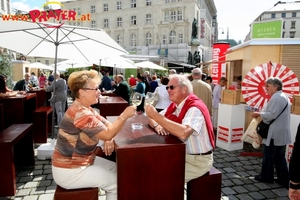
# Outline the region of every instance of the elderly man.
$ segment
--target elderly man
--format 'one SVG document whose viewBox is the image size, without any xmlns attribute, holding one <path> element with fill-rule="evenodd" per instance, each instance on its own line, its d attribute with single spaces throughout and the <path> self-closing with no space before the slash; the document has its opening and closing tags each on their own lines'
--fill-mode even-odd
<svg viewBox="0 0 300 200">
<path fill-rule="evenodd" d="M 60 123 L 64 115 L 65 111 L 67 97 L 66 95 L 67 87 L 66 82 L 64 79 L 60 78 L 60 74 L 57 70 L 55 75 L 53 71 L 52 75 L 55 77 L 55 84 L 53 83 L 50 85 L 49 86 L 45 85 L 46 88 L 45 88 L 47 92 L 55 92 L 50 100 L 51 104 L 54 104 L 55 110 L 57 117 L 57 124 L 60 125 Z"/>
<path fill-rule="evenodd" d="M 186 144 L 185 180 L 187 182 L 203 175 L 209 171 L 213 163 L 213 154 L 212 152 L 215 147 L 213 128 L 209 112 L 206 106 L 198 97 L 193 94 L 193 88 L 190 82 L 185 75 L 180 75 L 176 74 L 171 76 L 167 87 L 166 87 L 169 97 L 172 102 L 168 108 L 158 113 L 153 106 L 150 105 L 146 106 L 146 112 L 149 119 L 149 125 L 154 128 L 157 133 L 162 135 L 171 134 L 177 137 Z"/>
<path fill-rule="evenodd" d="M 191 82 L 193 87 L 193 91 L 196 96 L 204 102 L 204 103 L 207 107 L 209 111 L 210 115 L 212 115 L 212 93 L 211 86 L 205 82 L 201 80 L 202 75 L 202 71 L 200 68 L 196 68 L 192 70 L 192 75 L 193 81 Z"/>
<path fill-rule="evenodd" d="M 29 73 L 25 73 L 24 77 L 25 78 L 17 82 L 13 89 L 15 91 L 25 91 L 27 92 L 33 89 L 33 87 L 36 87 L 37 85 L 31 82 L 30 79 L 30 75 Z"/>
<path fill-rule="evenodd" d="M 122 97 L 125 100 L 130 104 L 130 87 L 126 81 L 124 79 L 123 75 L 119 74 L 118 74 L 116 78 L 116 82 L 115 89 L 114 93 L 118 96 Z"/>
</svg>

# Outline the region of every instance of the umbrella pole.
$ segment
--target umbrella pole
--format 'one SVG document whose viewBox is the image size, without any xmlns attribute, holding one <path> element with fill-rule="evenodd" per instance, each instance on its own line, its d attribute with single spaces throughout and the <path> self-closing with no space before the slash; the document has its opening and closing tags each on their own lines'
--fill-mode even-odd
<svg viewBox="0 0 300 200">
<path fill-rule="evenodd" d="M 58 47 L 59 44 L 58 39 L 58 28 L 56 28 L 56 42 L 54 43 L 55 45 L 55 59 L 54 76 L 54 82 L 51 84 L 54 84 L 53 91 L 53 95 L 52 110 L 53 108 L 52 117 L 52 131 L 51 138 L 53 141 L 54 137 L 54 125 L 55 127 L 54 121 L 55 113 L 55 109 L 56 93 L 55 95 L 56 89 L 56 80 L 57 64 Z"/>
</svg>

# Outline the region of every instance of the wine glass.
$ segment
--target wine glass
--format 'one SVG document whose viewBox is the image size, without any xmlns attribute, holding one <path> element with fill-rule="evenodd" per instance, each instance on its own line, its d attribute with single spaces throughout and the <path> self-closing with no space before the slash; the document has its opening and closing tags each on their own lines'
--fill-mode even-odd
<svg viewBox="0 0 300 200">
<path fill-rule="evenodd" d="M 131 101 L 133 105 L 138 106 L 141 104 L 142 100 L 143 97 L 141 93 L 135 92 L 132 97 L 132 100 Z"/>
<path fill-rule="evenodd" d="M 154 102 L 154 93 L 150 92 L 147 92 L 146 96 L 145 97 L 145 106 L 150 105 L 152 105 Z"/>
</svg>

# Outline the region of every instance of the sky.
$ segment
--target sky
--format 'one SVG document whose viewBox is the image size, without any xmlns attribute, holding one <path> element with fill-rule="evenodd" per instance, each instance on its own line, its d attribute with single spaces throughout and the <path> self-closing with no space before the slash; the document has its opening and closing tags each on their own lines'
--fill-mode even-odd
<svg viewBox="0 0 300 200">
<path fill-rule="evenodd" d="M 227 28 L 229 31 L 228 39 L 233 39 L 238 42 L 239 40 L 243 41 L 250 30 L 250 24 L 262 13 L 272 8 L 279 0 L 214 0 L 217 11 L 217 17 L 219 28 L 219 39 L 227 39 Z M 15 8 L 24 11 L 28 11 L 34 9 L 39 9 L 47 1 L 43 0 L 11 0 L 12 4 L 12 8 Z M 284 0 L 281 2 L 292 2 L 296 0 Z M 225 34 L 221 34 L 223 29 L 224 33 Z"/>
</svg>

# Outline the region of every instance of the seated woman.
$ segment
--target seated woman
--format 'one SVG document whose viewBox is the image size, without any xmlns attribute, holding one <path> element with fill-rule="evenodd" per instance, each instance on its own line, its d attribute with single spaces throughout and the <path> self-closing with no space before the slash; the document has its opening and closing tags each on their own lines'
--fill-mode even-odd
<svg viewBox="0 0 300 200">
<path fill-rule="evenodd" d="M 7 88 L 6 83 L 6 78 L 4 79 L 5 76 L 4 75 L 0 75 L 0 97 L 16 96 L 15 95 L 19 93 L 17 91 L 13 91 Z"/>
<path fill-rule="evenodd" d="M 114 123 L 111 123 L 97 113 L 90 105 L 97 104 L 100 93 L 99 87 L 100 83 L 100 79 L 96 70 L 88 70 L 81 71 L 73 72 L 68 79 L 68 84 L 70 89 L 75 96 L 75 100 L 65 113 L 61 122 L 52 159 L 52 172 L 55 182 L 60 186 L 66 189 L 74 189 L 81 188 L 98 187 L 106 192 L 107 199 L 113 200 L 117 200 L 117 186 L 116 163 L 100 157 L 96 156 L 98 140 L 104 141 L 103 151 L 106 155 L 110 155 L 115 150 L 113 138 L 120 130 L 124 125 L 125 121 L 130 117 L 134 116 L 136 108 L 132 106 L 127 107 Z"/>
</svg>

